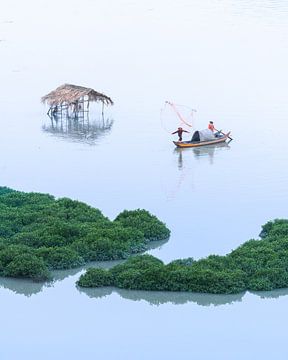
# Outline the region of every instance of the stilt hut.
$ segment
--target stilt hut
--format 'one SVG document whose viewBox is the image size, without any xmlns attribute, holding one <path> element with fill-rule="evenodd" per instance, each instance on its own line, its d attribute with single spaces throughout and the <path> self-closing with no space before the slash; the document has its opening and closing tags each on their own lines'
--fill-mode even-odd
<svg viewBox="0 0 288 360">
<path fill-rule="evenodd" d="M 104 105 L 108 106 L 114 104 L 111 98 L 103 94 L 98 92 L 91 88 L 69 84 L 65 84 L 60 86 L 46 95 L 42 97 L 41 101 L 49 105 L 48 115 L 54 117 L 61 116 L 73 117 L 77 118 L 83 116 L 84 118 L 84 114 L 89 112 L 89 106 L 90 102 L 98 102 L 102 103 L 102 116 L 104 111 Z"/>
</svg>

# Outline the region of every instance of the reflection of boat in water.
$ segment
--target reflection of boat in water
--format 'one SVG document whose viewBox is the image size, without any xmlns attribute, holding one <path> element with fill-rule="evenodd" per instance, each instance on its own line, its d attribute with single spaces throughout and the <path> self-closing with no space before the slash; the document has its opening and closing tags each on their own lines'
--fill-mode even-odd
<svg viewBox="0 0 288 360">
<path fill-rule="evenodd" d="M 207 146 L 192 148 L 177 148 L 173 149 L 173 153 L 176 157 L 178 166 L 179 174 L 178 179 L 176 183 L 169 192 L 168 197 L 169 199 L 173 199 L 183 185 L 188 179 L 191 183 L 190 187 L 194 187 L 194 179 L 193 181 L 195 170 L 192 160 L 195 157 L 197 161 L 202 161 L 209 162 L 212 166 L 214 163 L 214 155 L 217 159 L 217 152 L 221 150 L 230 150 L 229 142 L 223 142 L 221 143 Z"/>
<path fill-rule="evenodd" d="M 204 156 L 208 156 L 206 155 L 213 157 L 215 152 L 221 149 L 223 150 L 226 149 L 226 150 L 230 149 L 229 143 L 225 142 L 221 142 L 223 143 L 214 144 L 214 145 L 200 147 L 192 148 L 192 150 L 195 156 L 197 157 Z"/>
<path fill-rule="evenodd" d="M 89 119 L 69 118 L 51 118 L 51 120 L 49 123 L 45 123 L 42 127 L 42 131 L 49 133 L 54 136 L 72 141 L 90 144 L 94 144 L 98 139 L 106 135 L 111 131 L 113 124 L 113 120 L 109 119 L 105 119 L 99 120 L 89 121 Z"/>
<path fill-rule="evenodd" d="M 209 156 L 212 160 L 213 159 L 215 151 L 222 149 L 222 150 L 226 150 L 230 149 L 229 142 L 223 142 L 216 144 L 212 145 L 199 147 L 193 148 L 175 148 L 173 152 L 179 154 L 178 162 L 178 166 L 181 170 L 183 166 L 183 152 L 188 153 L 189 151 L 194 153 L 194 154 L 196 158 L 201 157 Z"/>
<path fill-rule="evenodd" d="M 228 134 L 224 134 L 219 136 L 212 140 L 194 141 L 173 141 L 174 144 L 179 148 L 191 148 L 203 146 L 213 145 L 221 143 L 223 143 L 229 138 L 230 134 L 230 132 L 226 133 Z"/>
</svg>

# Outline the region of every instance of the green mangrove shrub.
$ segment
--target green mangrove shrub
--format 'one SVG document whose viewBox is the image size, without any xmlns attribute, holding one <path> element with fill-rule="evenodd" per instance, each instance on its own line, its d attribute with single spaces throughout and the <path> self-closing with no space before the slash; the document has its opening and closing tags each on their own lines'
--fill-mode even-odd
<svg viewBox="0 0 288 360">
<path fill-rule="evenodd" d="M 84 287 L 115 286 L 121 288 L 140 290 L 186 291 L 221 294 L 219 293 L 235 293 L 247 290 L 270 290 L 278 288 L 288 287 L 288 220 L 277 220 L 266 223 L 262 228 L 262 240 L 249 240 L 230 253 L 225 256 L 212 255 L 196 261 L 191 258 L 175 260 L 166 265 L 161 261 L 150 255 L 140 255 L 130 258 L 124 263 L 107 270 L 103 270 L 93 277 L 94 273 L 89 270 L 81 276 L 77 284 Z"/>
<path fill-rule="evenodd" d="M 31 278 L 35 280 L 45 280 L 49 279 L 50 275 L 48 270 L 43 260 L 32 254 L 26 253 L 17 256 L 11 261 L 5 269 L 3 273 L 4 276 L 12 277 L 16 277 Z"/>
<path fill-rule="evenodd" d="M 170 235 L 170 231 L 165 225 L 165 224 L 159 221 L 156 216 L 151 215 L 148 211 L 137 209 L 139 210 L 129 211 L 125 210 L 116 217 L 115 221 L 120 223 L 123 227 L 132 227 L 133 229 L 137 229 L 143 232 L 146 239 L 151 240 L 151 239 L 156 240 L 162 240 L 168 238 Z"/>
<path fill-rule="evenodd" d="M 95 287 L 99 287 L 108 286 L 112 285 L 113 281 L 111 273 L 103 269 L 97 268 L 89 268 L 86 272 L 85 276 L 86 277 L 82 279 L 82 286 L 87 287 L 91 287 L 92 282 L 93 283 Z"/>
<path fill-rule="evenodd" d="M 67 198 L 57 199 L 48 194 L 30 193 L 20 192 L 4 187 L 0 187 L 0 276 L 28 277 L 37 280 L 47 279 L 51 276 L 49 271 L 55 269 L 66 269 L 79 266 L 89 261 L 96 260 L 106 260 L 125 259 L 133 254 L 145 251 L 149 241 L 168 237 L 170 232 L 162 222 L 145 210 L 125 211 L 113 221 L 102 215 L 101 211 L 81 202 L 72 200 Z"/>
</svg>

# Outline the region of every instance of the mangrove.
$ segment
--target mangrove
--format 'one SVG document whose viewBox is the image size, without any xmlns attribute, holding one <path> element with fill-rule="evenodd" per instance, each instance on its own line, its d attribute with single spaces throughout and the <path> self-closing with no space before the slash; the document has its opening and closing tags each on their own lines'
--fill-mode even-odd
<svg viewBox="0 0 288 360">
<path fill-rule="evenodd" d="M 0 187 L 0 276 L 8 277 L 29 278 L 36 280 L 44 280 L 52 278 L 50 270 L 75 268 L 91 261 L 99 261 L 125 259 L 133 254 L 145 251 L 150 241 L 168 239 L 170 233 L 169 229 L 155 216 L 146 211 L 141 209 L 130 211 L 126 210 L 119 214 L 113 222 L 101 213 L 101 211 L 84 203 L 66 198 L 56 199 L 48 194 L 20 192 L 6 187 Z"/>
<path fill-rule="evenodd" d="M 206 258 L 197 261 L 192 258 L 175 260 L 166 265 L 159 259 L 147 254 L 131 257 L 127 261 L 108 270 L 92 268 L 88 269 L 80 278 L 77 283 L 80 287 L 93 287 L 112 286 L 122 289 L 170 291 L 185 291 L 201 293 L 224 294 L 233 294 L 245 291 L 271 290 L 288 287 L 288 219 L 276 219 L 265 224 L 262 228 L 259 240 L 252 239 L 246 242 L 225 256 L 211 255 Z"/>
</svg>

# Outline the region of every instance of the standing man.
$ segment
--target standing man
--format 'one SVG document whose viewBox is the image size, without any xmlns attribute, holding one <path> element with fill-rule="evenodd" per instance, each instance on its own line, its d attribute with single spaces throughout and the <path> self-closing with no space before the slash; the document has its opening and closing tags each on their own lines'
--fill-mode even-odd
<svg viewBox="0 0 288 360">
<path fill-rule="evenodd" d="M 171 133 L 174 134 L 176 134 L 177 132 L 179 139 L 179 141 L 182 141 L 182 133 L 184 132 L 188 133 L 190 132 L 183 129 L 181 128 L 183 127 L 177 127 L 179 128 L 175 131 Z"/>
</svg>

